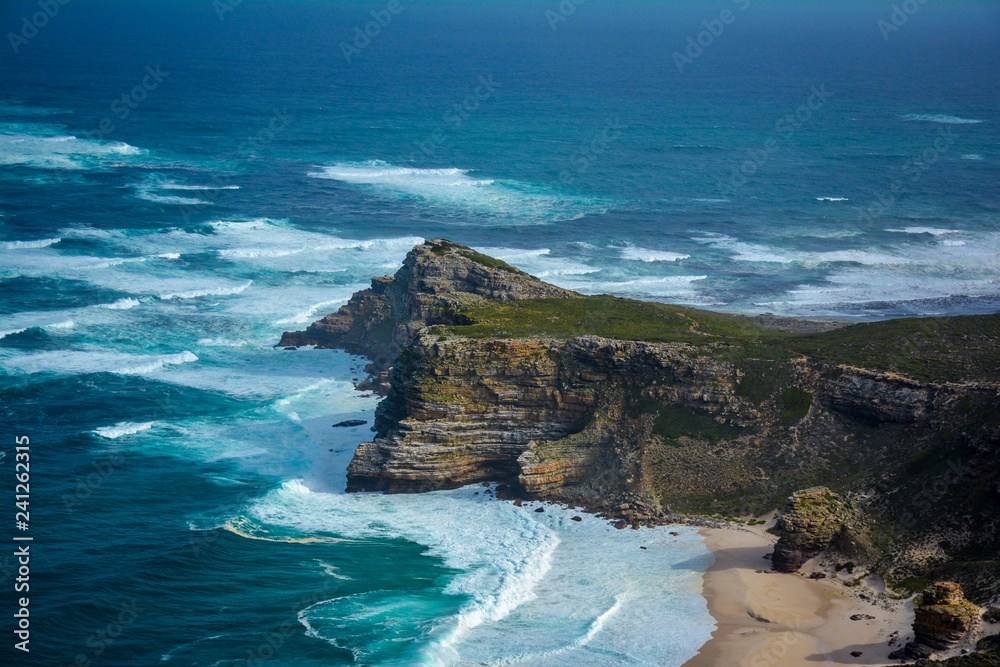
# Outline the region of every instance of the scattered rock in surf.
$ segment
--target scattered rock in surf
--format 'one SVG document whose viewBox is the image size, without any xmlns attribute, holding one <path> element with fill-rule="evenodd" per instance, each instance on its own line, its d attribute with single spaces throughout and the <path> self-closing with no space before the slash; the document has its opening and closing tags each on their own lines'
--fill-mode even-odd
<svg viewBox="0 0 1000 667">
<path fill-rule="evenodd" d="M 354 419 L 342 421 L 333 425 L 334 428 L 345 427 L 354 427 L 364 425 L 368 423 L 366 420 Z"/>
<path fill-rule="evenodd" d="M 578 522 L 581 522 L 582 520 L 583 519 L 579 516 L 575 516 L 571 517 L 571 520 Z"/>
<path fill-rule="evenodd" d="M 612 524 L 615 528 L 620 530 L 624 529 L 629 525 L 624 521 L 617 521 Z"/>
<path fill-rule="evenodd" d="M 677 532 L 671 531 L 669 534 L 673 536 L 677 536 L 680 534 Z"/>
<path fill-rule="evenodd" d="M 647 547 L 643 546 L 638 547 L 642 550 L 647 550 Z"/>
<path fill-rule="evenodd" d="M 539 507 L 534 511 L 537 513 L 542 513 L 545 511 L 544 508 L 545 507 Z"/>
<path fill-rule="evenodd" d="M 521 507 L 523 504 L 522 500 L 516 497 L 513 501 L 513 505 L 517 507 Z"/>
</svg>

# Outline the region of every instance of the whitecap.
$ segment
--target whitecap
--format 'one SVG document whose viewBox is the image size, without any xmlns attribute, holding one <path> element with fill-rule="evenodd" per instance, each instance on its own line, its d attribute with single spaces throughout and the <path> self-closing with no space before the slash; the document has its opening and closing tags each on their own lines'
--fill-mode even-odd
<svg viewBox="0 0 1000 667">
<path fill-rule="evenodd" d="M 908 121 L 915 121 L 930 122 L 944 124 L 979 124 L 985 122 L 984 120 L 969 119 L 947 114 L 906 114 L 901 117 Z"/>
<path fill-rule="evenodd" d="M 143 375 L 156 372 L 169 366 L 194 362 L 198 361 L 198 357 L 188 351 L 174 354 L 158 355 L 137 355 L 100 348 L 48 351 L 0 358 L 0 365 L 12 371 L 29 374 L 40 373 L 53 373 L 59 375 L 73 375 L 105 372 L 124 375 Z"/>
<path fill-rule="evenodd" d="M 28 241 L 12 241 L 0 242 L 0 248 L 7 249 L 34 249 L 47 247 L 61 242 L 62 238 L 47 238 L 49 239 L 44 239 Z"/>
<path fill-rule="evenodd" d="M 983 155 L 979 154 L 964 154 L 960 156 L 962 160 L 975 161 L 981 161 L 985 159 Z"/>
<path fill-rule="evenodd" d="M 93 432 L 102 437 L 108 439 L 116 439 L 127 435 L 131 435 L 151 429 L 155 422 L 136 423 L 134 422 L 121 422 L 112 426 L 95 428 Z"/>
<path fill-rule="evenodd" d="M 184 299 L 189 299 L 198 298 L 206 296 L 230 296 L 239 294 L 246 290 L 253 282 L 253 280 L 248 280 L 244 283 L 239 285 L 230 285 L 196 289 L 186 291 L 161 294 L 158 297 L 163 300 Z"/>
<path fill-rule="evenodd" d="M 834 197 L 826 196 L 824 197 L 815 197 L 816 201 L 825 202 L 841 202 L 850 201 L 850 198 L 838 197 Z"/>
<path fill-rule="evenodd" d="M 127 310 L 136 307 L 140 305 L 140 300 L 133 298 L 123 298 L 111 303 L 105 304 L 99 304 L 98 307 L 110 310 Z"/>
<path fill-rule="evenodd" d="M 363 162 L 346 162 L 325 166 L 319 171 L 309 173 L 309 177 L 332 180 L 371 189 L 383 193 L 421 200 L 434 205 L 462 209 L 491 216 L 495 225 L 497 219 L 504 220 L 505 224 L 536 224 L 579 219 L 587 215 L 606 212 L 611 202 L 604 200 L 565 195 L 549 188 L 516 181 L 473 177 L 470 169 L 401 167 L 379 160 Z M 477 224 L 464 217 L 461 224 Z"/>
<path fill-rule="evenodd" d="M 638 247 L 631 247 L 622 248 L 621 253 L 622 259 L 632 261 L 639 261 L 648 263 L 659 262 L 673 262 L 690 258 L 688 254 L 677 253 L 668 251 L 654 250 Z"/>
<path fill-rule="evenodd" d="M 936 237 L 945 235 L 963 233 L 959 230 L 921 226 L 911 226 L 900 229 L 896 228 L 889 228 L 884 231 L 894 233 L 901 233 L 917 235 L 924 234 L 932 235 Z"/>
<path fill-rule="evenodd" d="M 31 124 L 0 124 L 0 165 L 19 165 L 45 169 L 58 169 L 81 170 L 95 168 L 124 166 L 122 158 L 145 154 L 142 150 L 122 142 L 109 142 L 79 138 L 75 136 L 59 134 L 59 126 Z"/>
</svg>

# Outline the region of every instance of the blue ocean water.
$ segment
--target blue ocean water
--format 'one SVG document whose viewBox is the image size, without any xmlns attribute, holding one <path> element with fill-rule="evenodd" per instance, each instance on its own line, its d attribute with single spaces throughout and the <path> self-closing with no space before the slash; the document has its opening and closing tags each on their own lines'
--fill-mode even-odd
<svg viewBox="0 0 1000 667">
<path fill-rule="evenodd" d="M 416 496 L 344 495 L 344 469 L 368 427 L 331 429 L 341 419 L 372 419 L 377 397 L 352 389 L 366 361 L 335 351 L 274 351 L 279 335 L 332 311 L 373 276 L 390 273 L 420 239 L 443 236 L 489 252 L 561 286 L 727 310 L 853 319 L 995 311 L 1000 293 L 1000 91 L 1000 8 L 994 3 L 926 3 L 895 27 L 891 3 L 669 2 L 390 3 L 255 1 L 127 3 L 110 0 L 72 0 L 39 20 L 40 3 L 10 1 L 0 11 L 0 270 L 0 380 L 5 482 L 13 486 L 13 437 L 28 435 L 32 443 L 31 654 L 14 653 L 8 632 L 3 655 L 25 665 L 681 665 L 715 628 L 701 595 L 701 573 L 712 559 L 691 529 L 615 531 L 598 519 L 551 506 L 543 514 L 491 500 L 480 487 Z M 1 576 L 7 601 L 15 572 L 7 555 Z"/>
</svg>

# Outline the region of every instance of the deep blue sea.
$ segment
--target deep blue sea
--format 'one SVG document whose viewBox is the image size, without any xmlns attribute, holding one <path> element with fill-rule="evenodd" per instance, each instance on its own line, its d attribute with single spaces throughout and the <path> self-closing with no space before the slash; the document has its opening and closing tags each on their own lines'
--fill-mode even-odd
<svg viewBox="0 0 1000 667">
<path fill-rule="evenodd" d="M 394 272 L 408 249 L 425 238 L 444 237 L 473 246 L 565 287 L 724 310 L 860 320 L 908 315 L 995 312 L 1000 304 L 1000 11 L 997 2 L 886 2 L 666 1 L 460 2 L 4 0 L 0 9 L 0 400 L 3 457 L 2 656 L 15 665 L 534 665 L 541 666 L 682 665 L 715 629 L 699 591 L 711 556 L 689 528 L 616 531 L 597 518 L 554 506 L 541 513 L 490 499 L 481 486 L 416 496 L 343 494 L 345 464 L 370 427 L 330 428 L 346 418 L 372 421 L 377 396 L 352 389 L 366 361 L 337 351 L 275 351 L 278 337 L 334 310 L 373 276 Z M 15 535 L 30 535 L 30 655 L 14 650 L 16 558 Z M 15 529 L 14 438 L 30 437 L 30 528 Z"/>
</svg>

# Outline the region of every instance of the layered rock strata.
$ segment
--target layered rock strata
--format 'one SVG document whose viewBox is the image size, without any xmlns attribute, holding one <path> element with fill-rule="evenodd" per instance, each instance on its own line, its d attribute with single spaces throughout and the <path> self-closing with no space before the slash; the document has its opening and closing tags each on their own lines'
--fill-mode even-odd
<svg viewBox="0 0 1000 667">
<path fill-rule="evenodd" d="M 851 513 L 838 496 L 825 487 L 816 487 L 798 492 L 789 497 L 775 525 L 781 536 L 775 546 L 771 561 L 773 569 L 779 572 L 797 572 L 804 562 L 824 551 L 840 538 L 846 529 Z"/>
</svg>

